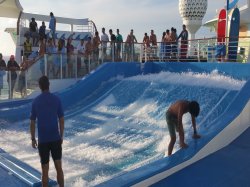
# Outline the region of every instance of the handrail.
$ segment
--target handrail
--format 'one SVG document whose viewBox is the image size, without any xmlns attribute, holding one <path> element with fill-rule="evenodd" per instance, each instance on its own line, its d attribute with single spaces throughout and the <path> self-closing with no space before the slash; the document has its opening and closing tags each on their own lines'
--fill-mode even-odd
<svg viewBox="0 0 250 187">
<path fill-rule="evenodd" d="M 250 55 L 250 36 L 246 36 L 242 37 L 239 37 L 239 42 L 233 42 L 229 43 L 227 39 L 222 46 L 223 50 L 219 48 L 221 44 L 217 42 L 217 38 L 203 39 L 189 40 L 188 45 L 181 45 L 181 41 L 167 43 L 157 42 L 157 46 L 146 47 L 146 44 L 140 42 L 129 45 L 125 42 L 119 42 L 121 45 L 118 50 L 116 42 L 106 42 L 108 43 L 107 47 L 100 44 L 98 49 L 92 50 L 89 54 L 81 55 L 75 50 L 73 54 L 67 55 L 69 54 L 53 53 L 49 54 L 45 53 L 44 55 L 36 57 L 35 59 L 27 60 L 28 66 L 25 75 L 27 77 L 26 82 L 26 88 L 30 94 L 37 86 L 38 88 L 37 81 L 40 75 L 46 74 L 51 79 L 77 79 L 81 78 L 99 66 L 100 64 L 110 62 L 142 62 L 140 63 L 156 61 L 165 62 L 221 62 L 248 62 Z"/>
</svg>

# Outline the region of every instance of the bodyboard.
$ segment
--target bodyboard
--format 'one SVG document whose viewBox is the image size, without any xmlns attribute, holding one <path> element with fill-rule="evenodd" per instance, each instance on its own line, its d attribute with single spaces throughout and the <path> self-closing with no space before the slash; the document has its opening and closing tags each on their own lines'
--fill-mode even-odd
<svg viewBox="0 0 250 187">
<path fill-rule="evenodd" d="M 238 44 L 239 38 L 240 20 L 240 13 L 238 8 L 235 8 L 232 14 L 230 24 L 229 38 L 228 49 L 228 60 L 231 61 L 236 61 L 237 57 Z"/>
<path fill-rule="evenodd" d="M 227 14 L 225 9 L 222 9 L 219 14 L 217 28 L 217 42 L 220 43 L 225 43 L 226 29 L 226 14 Z"/>
</svg>

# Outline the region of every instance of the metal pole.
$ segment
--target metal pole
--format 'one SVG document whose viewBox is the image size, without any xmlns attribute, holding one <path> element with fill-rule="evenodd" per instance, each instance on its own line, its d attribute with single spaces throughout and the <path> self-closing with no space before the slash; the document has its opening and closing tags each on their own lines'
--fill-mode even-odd
<svg viewBox="0 0 250 187">
<path fill-rule="evenodd" d="M 230 45 L 228 44 L 229 40 L 228 35 L 228 29 L 229 31 L 228 26 L 229 17 L 228 19 L 229 6 L 229 0 L 226 0 L 226 24 L 225 39 L 225 46 L 226 46 Z M 228 50 L 226 50 L 226 53 L 229 53 L 228 52 Z M 226 54 L 226 57 L 228 55 L 228 54 Z"/>
<path fill-rule="evenodd" d="M 75 58 L 75 70 L 76 80 L 78 76 L 77 77 L 78 71 L 78 66 L 77 62 L 78 64 L 77 60 L 77 56 L 78 55 L 74 54 Z"/>
<path fill-rule="evenodd" d="M 198 47 L 197 53 L 197 58 L 199 63 L 200 61 L 200 40 L 198 40 L 198 46 L 197 49 Z"/>
<path fill-rule="evenodd" d="M 62 80 L 63 76 L 63 66 L 62 68 L 63 61 L 62 63 L 63 59 L 62 54 L 60 54 L 60 77 Z"/>
<path fill-rule="evenodd" d="M 27 80 L 27 70 L 25 70 L 25 96 L 27 96 L 27 85 L 28 87 Z"/>
<path fill-rule="evenodd" d="M 44 71 L 46 76 L 48 76 L 47 65 L 47 55 L 45 53 L 44 58 L 44 62 L 45 66 L 44 64 L 45 71 Z"/>
<path fill-rule="evenodd" d="M 12 88 L 11 77 L 11 72 L 9 69 L 9 75 L 8 73 L 9 79 L 9 98 L 12 99 L 13 98 L 12 95 L 12 91 L 11 86 Z"/>
<path fill-rule="evenodd" d="M 88 55 L 88 73 L 90 73 L 90 55 Z"/>
</svg>

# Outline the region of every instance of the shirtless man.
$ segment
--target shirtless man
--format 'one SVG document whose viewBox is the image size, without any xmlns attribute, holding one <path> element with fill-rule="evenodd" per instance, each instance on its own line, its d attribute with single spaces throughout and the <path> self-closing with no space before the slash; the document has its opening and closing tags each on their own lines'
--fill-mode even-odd
<svg viewBox="0 0 250 187">
<path fill-rule="evenodd" d="M 184 148 L 188 147 L 184 140 L 184 131 L 182 122 L 182 118 L 184 114 L 188 112 L 191 113 L 193 130 L 194 130 L 193 138 L 196 139 L 200 138 L 201 136 L 197 134 L 196 126 L 196 122 L 195 118 L 199 115 L 200 109 L 199 104 L 195 101 L 194 101 L 181 100 L 177 101 L 169 107 L 166 113 L 166 119 L 168 126 L 170 137 L 170 142 L 168 148 L 168 155 L 171 155 L 172 153 L 173 148 L 176 141 L 176 135 L 175 131 L 177 131 L 179 134 L 180 148 Z"/>
<path fill-rule="evenodd" d="M 156 59 L 157 53 L 157 38 L 155 34 L 154 35 L 154 30 L 151 30 L 150 41 L 153 55 L 152 53 L 152 55 L 153 59 Z"/>
</svg>

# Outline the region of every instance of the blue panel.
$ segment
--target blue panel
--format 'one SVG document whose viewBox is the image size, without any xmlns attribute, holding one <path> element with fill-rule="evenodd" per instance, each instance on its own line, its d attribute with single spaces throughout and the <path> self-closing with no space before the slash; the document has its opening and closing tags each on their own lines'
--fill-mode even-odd
<svg viewBox="0 0 250 187">
<path fill-rule="evenodd" d="M 135 63 L 108 63 L 102 65 L 95 71 L 74 85 L 61 92 L 56 93 L 62 100 L 63 105 L 66 112 L 66 118 L 70 118 L 74 115 L 90 108 L 89 106 L 93 105 L 99 102 L 104 95 L 117 87 L 118 88 L 113 96 L 119 98 L 120 94 L 124 90 L 118 90 L 131 83 L 125 81 L 121 83 L 121 77 L 129 77 L 144 74 L 150 74 L 159 73 L 163 71 L 177 72 L 178 73 L 184 72 L 205 73 L 210 73 L 215 70 L 221 74 L 228 75 L 234 78 L 242 80 L 249 80 L 250 75 L 250 64 L 225 63 L 221 64 L 213 63 L 147 63 L 143 64 Z M 250 93 L 250 82 L 248 81 L 239 92 L 233 91 L 226 96 L 222 102 L 222 104 L 228 103 L 228 107 L 224 110 L 216 107 L 216 113 L 221 113 L 218 118 L 214 119 L 213 124 L 210 124 L 211 118 L 204 122 L 204 126 L 203 130 L 209 129 L 202 138 L 202 139 L 190 142 L 189 149 L 181 150 L 170 157 L 161 159 L 120 176 L 103 183 L 99 186 L 130 186 L 179 164 L 189 159 L 215 136 L 227 126 L 242 110 L 249 99 Z M 0 103 L 0 118 L 8 123 L 20 121 L 28 119 L 32 100 L 27 100 L 25 101 L 15 101 L 4 103 Z M 123 107 L 136 100 L 137 100 L 142 93 L 145 99 L 157 94 L 158 87 L 150 87 L 150 92 L 144 92 L 147 88 L 147 83 L 139 85 L 132 85 L 137 87 L 127 94 L 123 94 L 124 100 L 120 101 L 118 107 Z M 92 123 L 93 126 L 98 123 L 105 123 L 94 119 L 88 118 L 88 121 Z M 109 167 L 112 172 L 120 169 L 106 165 L 104 167 Z M 78 127 L 77 127 L 67 134 L 70 135 L 74 135 Z M 84 128 L 91 128 L 90 124 L 84 124 Z M 107 141 L 101 143 L 109 146 L 111 143 Z M 154 111 L 148 115 L 155 115 L 159 111 Z M 170 93 L 169 96 L 174 98 L 175 94 Z M 215 102 L 219 101 L 217 97 L 214 101 Z M 165 98 L 159 98 L 159 101 L 163 100 Z M 220 95 L 224 94 L 222 90 Z M 118 145 L 112 144 L 114 146 Z"/>
<path fill-rule="evenodd" d="M 23 162 L 15 158 L 4 151 L 5 150 L 0 149 L 0 186 L 21 186 L 19 187 L 26 186 L 31 186 L 35 187 L 37 186 L 41 186 L 41 176 L 40 172 L 39 172 L 30 166 Z M 49 180 L 49 185 L 55 185 L 57 184 L 54 180 Z"/>
<path fill-rule="evenodd" d="M 241 136 L 234 141 L 228 146 L 199 161 L 174 174 L 163 180 L 151 186 L 154 187 L 176 186 L 180 187 L 183 186 L 187 187 L 200 186 L 208 187 L 212 186 L 216 187 L 227 186 L 249 186 L 250 182 L 250 176 L 249 178 L 250 168 L 250 158 L 249 160 L 250 148 L 249 140 L 250 134 L 250 129 L 248 128 Z"/>
</svg>

